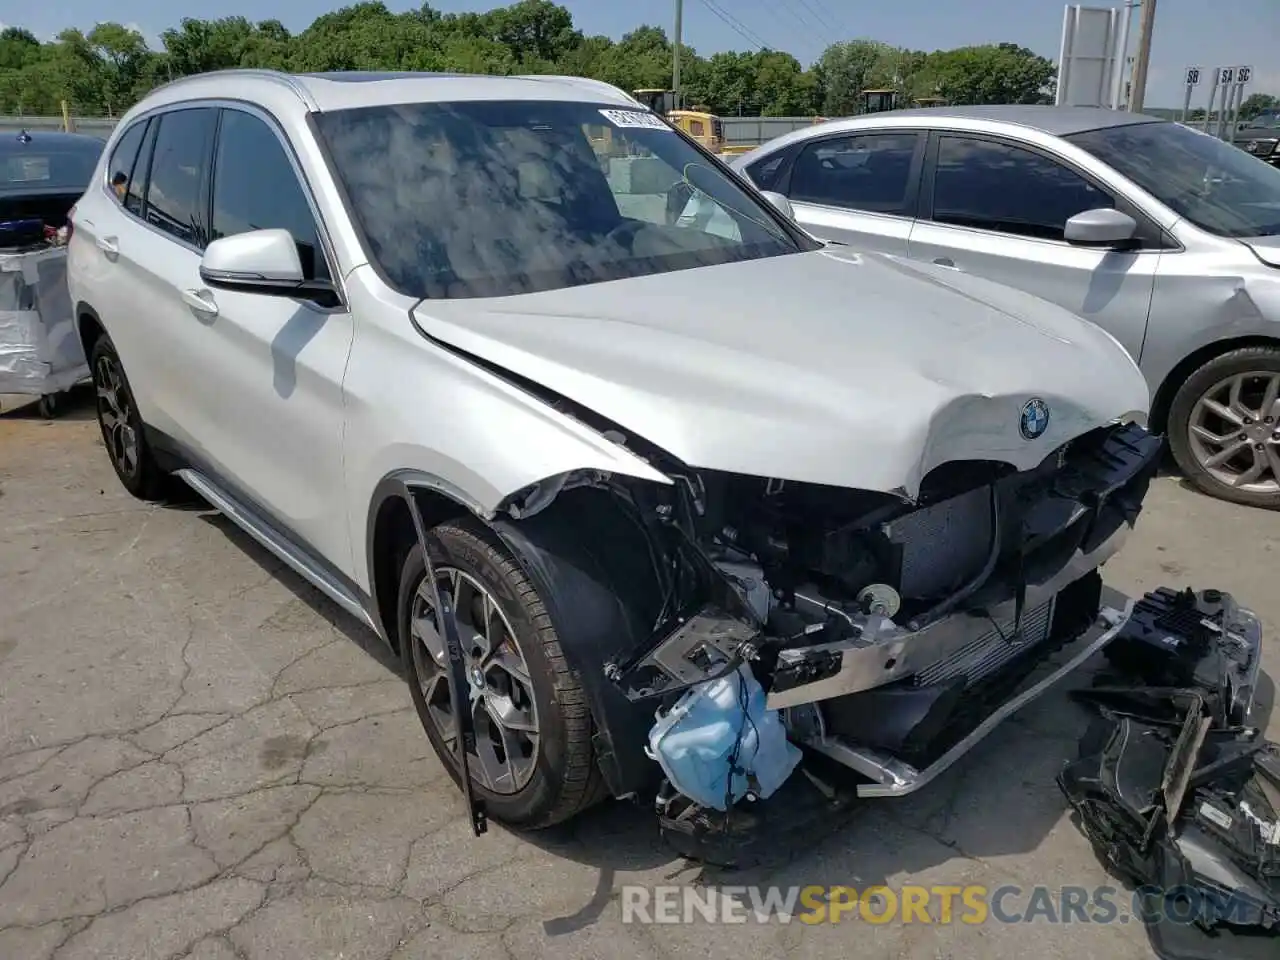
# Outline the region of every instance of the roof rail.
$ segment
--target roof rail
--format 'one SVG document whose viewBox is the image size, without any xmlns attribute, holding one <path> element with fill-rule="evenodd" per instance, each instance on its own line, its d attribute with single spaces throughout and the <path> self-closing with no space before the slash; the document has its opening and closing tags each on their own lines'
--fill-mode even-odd
<svg viewBox="0 0 1280 960">
<path fill-rule="evenodd" d="M 263 68 L 228 68 L 183 76 L 167 82 L 155 88 L 152 93 L 214 76 L 255 78 L 270 81 L 286 87 L 303 101 L 310 110 L 317 110 L 318 106 L 303 85 L 292 75 L 280 71 Z"/>
</svg>

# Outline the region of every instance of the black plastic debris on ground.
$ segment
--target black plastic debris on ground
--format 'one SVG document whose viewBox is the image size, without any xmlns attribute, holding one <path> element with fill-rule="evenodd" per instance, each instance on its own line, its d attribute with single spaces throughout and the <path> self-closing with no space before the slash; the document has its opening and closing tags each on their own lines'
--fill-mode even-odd
<svg viewBox="0 0 1280 960">
<path fill-rule="evenodd" d="M 789 857 L 822 841 L 838 828 L 856 799 L 856 782 L 843 770 L 820 756 L 808 756 L 768 800 L 741 801 L 726 812 L 700 807 L 677 793 L 665 781 L 658 799 L 658 819 L 661 837 L 678 855 L 708 866 L 740 870 L 766 865 Z"/>
<path fill-rule="evenodd" d="M 1094 688 L 1076 693 L 1099 711 L 1079 745 L 1079 756 L 1062 770 L 1057 781 L 1073 808 L 1080 828 L 1105 864 L 1137 887 L 1152 948 L 1165 960 L 1248 960 L 1280 957 L 1280 748 L 1247 725 L 1258 652 L 1256 621 L 1247 623 L 1229 595 L 1213 591 L 1196 594 L 1159 590 L 1136 603 L 1132 619 L 1108 653 L 1113 667 Z"/>
</svg>

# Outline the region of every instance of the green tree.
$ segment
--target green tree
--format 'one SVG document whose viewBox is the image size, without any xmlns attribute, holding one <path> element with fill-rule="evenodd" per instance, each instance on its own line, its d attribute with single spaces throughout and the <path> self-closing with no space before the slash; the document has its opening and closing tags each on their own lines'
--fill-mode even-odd
<svg viewBox="0 0 1280 960">
<path fill-rule="evenodd" d="M 1280 98 L 1272 95 L 1260 93 L 1253 93 L 1242 102 L 1240 109 L 1240 119 L 1252 119 L 1267 110 L 1272 110 L 1280 108 Z"/>
<path fill-rule="evenodd" d="M 821 113 L 827 116 L 840 116 L 854 113 L 859 109 L 862 91 L 870 86 L 877 66 L 885 64 L 885 57 L 892 49 L 886 44 L 867 38 L 835 43 L 825 49 L 814 67 Z"/>
<path fill-rule="evenodd" d="M 928 58 L 928 66 L 934 76 L 941 95 L 956 104 L 1022 104 L 1053 103 L 1056 68 L 1052 62 L 1023 47 L 1009 42 L 993 45 L 973 46 L 935 52 Z"/>
<path fill-rule="evenodd" d="M 25 29 L 14 27 L 9 27 L 0 31 L 0 70 L 20 70 L 29 63 L 33 64 L 42 58 L 41 45 L 35 35 Z"/>
<path fill-rule="evenodd" d="M 623 36 L 620 42 L 603 51 L 597 62 L 599 71 L 594 77 L 616 85 L 626 91 L 657 88 L 664 89 L 670 85 L 672 76 L 672 46 L 664 30 L 657 26 L 643 25 Z M 682 71 L 686 65 L 685 56 L 688 48 L 682 47 Z"/>
<path fill-rule="evenodd" d="M 46 44 L 19 27 L 0 30 L 0 109 L 10 112 L 57 114 L 64 99 L 77 115 L 120 114 L 155 84 L 182 76 L 235 67 L 257 67 L 296 71 L 357 70 L 454 71 L 497 74 L 556 73 L 594 77 L 628 90 L 671 86 L 673 45 L 662 27 L 641 24 L 615 42 L 604 36 L 584 36 L 567 9 L 553 0 L 522 0 L 482 12 L 444 13 L 427 2 L 405 12 L 393 12 L 383 0 L 361 0 L 320 15 L 302 32 L 293 35 L 277 20 L 254 21 L 242 16 L 184 20 L 162 33 L 163 51 L 150 51 L 140 35 L 116 23 L 100 24 L 87 33 L 72 29 Z M 863 37 L 835 42 L 809 68 L 781 51 L 723 52 L 704 58 L 687 45 L 681 48 L 682 91 L 686 105 L 703 105 L 723 115 L 848 115 L 860 110 L 863 89 L 889 87 L 905 99 L 940 94 L 956 102 L 1046 102 L 1052 98 L 1054 64 L 1015 44 L 999 44 L 925 53 Z M 1256 96 L 1247 101 L 1247 111 L 1273 101 Z"/>
</svg>

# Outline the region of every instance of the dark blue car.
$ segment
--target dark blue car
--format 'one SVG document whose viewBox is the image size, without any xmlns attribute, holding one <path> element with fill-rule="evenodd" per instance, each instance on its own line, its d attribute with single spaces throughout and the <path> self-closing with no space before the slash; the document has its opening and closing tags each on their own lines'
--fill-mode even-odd
<svg viewBox="0 0 1280 960">
<path fill-rule="evenodd" d="M 20 246 L 41 241 L 47 227 L 56 230 L 65 225 L 68 212 L 86 189 L 105 144 L 103 140 L 93 136 L 52 131 L 0 133 L 0 247 Z"/>
</svg>

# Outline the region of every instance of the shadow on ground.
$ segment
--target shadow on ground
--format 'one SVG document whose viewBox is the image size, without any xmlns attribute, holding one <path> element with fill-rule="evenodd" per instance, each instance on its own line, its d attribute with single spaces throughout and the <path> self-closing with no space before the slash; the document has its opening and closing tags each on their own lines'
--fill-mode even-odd
<svg viewBox="0 0 1280 960">
<path fill-rule="evenodd" d="M 55 412 L 53 418 L 46 418 L 39 410 L 38 397 L 34 396 L 5 395 L 0 398 L 0 419 L 17 420 L 54 421 L 61 420 L 82 422 L 96 419 L 96 409 L 94 387 L 89 383 L 76 385 L 63 394 L 57 396 Z"/>
</svg>

